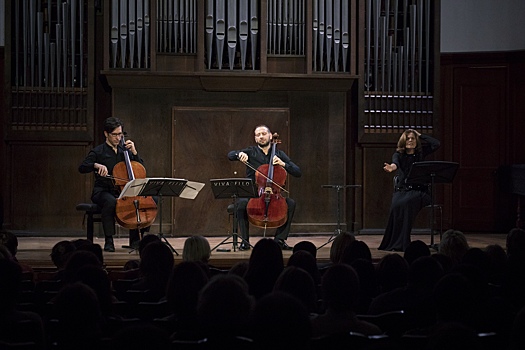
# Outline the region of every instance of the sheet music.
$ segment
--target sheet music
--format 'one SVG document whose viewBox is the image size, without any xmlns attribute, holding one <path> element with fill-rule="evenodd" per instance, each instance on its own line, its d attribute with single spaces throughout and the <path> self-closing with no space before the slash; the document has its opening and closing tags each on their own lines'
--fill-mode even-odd
<svg viewBox="0 0 525 350">
<path fill-rule="evenodd" d="M 164 195 L 177 196 L 186 199 L 195 199 L 198 194 L 205 184 L 184 179 L 168 178 L 144 178 L 140 179 L 136 179 L 126 183 L 118 198 L 119 199 L 126 197 L 130 197 L 144 195 L 142 191 L 146 188 L 147 195 L 151 195 L 152 189 L 156 196 L 156 191 L 161 191 Z M 184 186 L 179 194 L 178 192 L 182 186 Z"/>
<path fill-rule="evenodd" d="M 179 196 L 180 198 L 189 199 L 195 199 L 199 192 L 205 185 L 204 183 L 195 182 L 191 181 L 188 181 L 185 187 Z"/>
<path fill-rule="evenodd" d="M 125 197 L 130 197 L 137 196 L 141 191 L 145 185 L 149 180 L 150 179 L 144 178 L 142 179 L 137 179 L 130 181 L 125 185 L 118 198 L 119 199 L 121 199 Z"/>
</svg>

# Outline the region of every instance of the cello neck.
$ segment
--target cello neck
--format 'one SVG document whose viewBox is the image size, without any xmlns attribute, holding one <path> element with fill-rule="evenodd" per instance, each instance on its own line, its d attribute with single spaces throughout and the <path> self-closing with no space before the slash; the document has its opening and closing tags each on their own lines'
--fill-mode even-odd
<svg viewBox="0 0 525 350">
<path fill-rule="evenodd" d="M 125 163 L 127 171 L 129 181 L 135 180 L 135 178 L 129 155 L 129 149 L 128 151 L 125 147 L 125 140 L 123 135 L 120 141 L 120 145 L 123 147 L 124 153 Z"/>
<path fill-rule="evenodd" d="M 271 150 L 269 163 L 268 168 L 268 179 L 267 183 L 269 183 L 271 179 L 272 183 L 273 181 L 274 169 L 273 160 L 276 150 L 276 143 L 272 143 L 272 147 Z"/>
</svg>

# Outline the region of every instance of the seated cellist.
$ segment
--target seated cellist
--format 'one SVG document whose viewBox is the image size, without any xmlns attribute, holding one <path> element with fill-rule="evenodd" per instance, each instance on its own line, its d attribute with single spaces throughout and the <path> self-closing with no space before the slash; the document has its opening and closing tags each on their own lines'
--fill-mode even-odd
<svg viewBox="0 0 525 350">
<path fill-rule="evenodd" d="M 115 251 L 113 237 L 115 233 L 115 219 L 117 198 L 119 193 L 111 177 L 114 166 L 118 163 L 124 161 L 124 151 L 119 144 L 124 135 L 123 132 L 123 123 L 119 118 L 113 117 L 108 117 L 104 123 L 104 128 L 105 142 L 97 146 L 90 151 L 79 167 L 79 173 L 94 173 L 95 177 L 94 187 L 92 193 L 91 200 L 99 206 L 102 211 L 101 215 L 102 225 L 105 237 L 104 251 L 111 252 Z M 126 140 L 124 145 L 126 149 L 130 151 L 130 159 L 143 164 L 143 160 L 139 155 L 135 147 L 134 141 Z M 131 229 L 129 232 L 129 243 L 130 247 L 137 248 L 140 240 L 139 229 Z M 149 227 L 140 230 L 145 232 L 148 231 Z"/>
<path fill-rule="evenodd" d="M 256 145 L 245 148 L 241 150 L 233 150 L 228 153 L 228 159 L 232 161 L 237 160 L 247 164 L 246 171 L 246 177 L 251 178 L 255 183 L 256 169 L 265 164 L 270 164 L 270 160 L 275 167 L 278 166 L 284 168 L 287 173 L 295 177 L 300 177 L 302 174 L 300 168 L 290 160 L 290 158 L 281 150 L 276 150 L 274 157 L 270 159 L 271 155 L 270 149 L 271 149 L 272 134 L 269 128 L 265 125 L 260 125 L 255 128 L 254 135 Z M 243 240 L 239 248 L 241 250 L 246 250 L 250 249 L 249 240 L 249 224 L 247 212 L 248 198 L 239 198 L 237 202 L 237 212 L 236 212 L 240 234 Z M 276 229 L 274 238 L 283 250 L 291 250 L 292 248 L 286 243 L 289 233 L 296 205 L 293 199 L 286 197 L 287 211 L 287 219 L 285 223 Z"/>
</svg>

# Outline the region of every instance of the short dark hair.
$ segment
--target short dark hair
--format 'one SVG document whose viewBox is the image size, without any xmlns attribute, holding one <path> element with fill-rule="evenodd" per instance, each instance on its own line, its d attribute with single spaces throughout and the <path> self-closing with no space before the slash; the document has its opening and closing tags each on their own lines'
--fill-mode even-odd
<svg viewBox="0 0 525 350">
<path fill-rule="evenodd" d="M 113 117 L 108 117 L 104 122 L 104 131 L 110 133 L 114 130 L 120 126 L 124 127 L 124 123 L 119 118 Z"/>
</svg>

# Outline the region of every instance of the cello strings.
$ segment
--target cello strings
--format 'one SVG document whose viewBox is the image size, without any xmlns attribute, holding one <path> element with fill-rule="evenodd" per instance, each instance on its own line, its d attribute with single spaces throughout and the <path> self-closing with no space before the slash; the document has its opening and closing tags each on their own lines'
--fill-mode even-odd
<svg viewBox="0 0 525 350">
<path fill-rule="evenodd" d="M 290 192 L 285 189 L 268 177 L 263 173 L 257 169 L 248 162 L 243 163 L 245 164 L 253 170 L 257 172 L 261 175 L 267 180 L 271 182 L 277 187 L 281 190 L 287 193 L 289 193 Z"/>
</svg>

